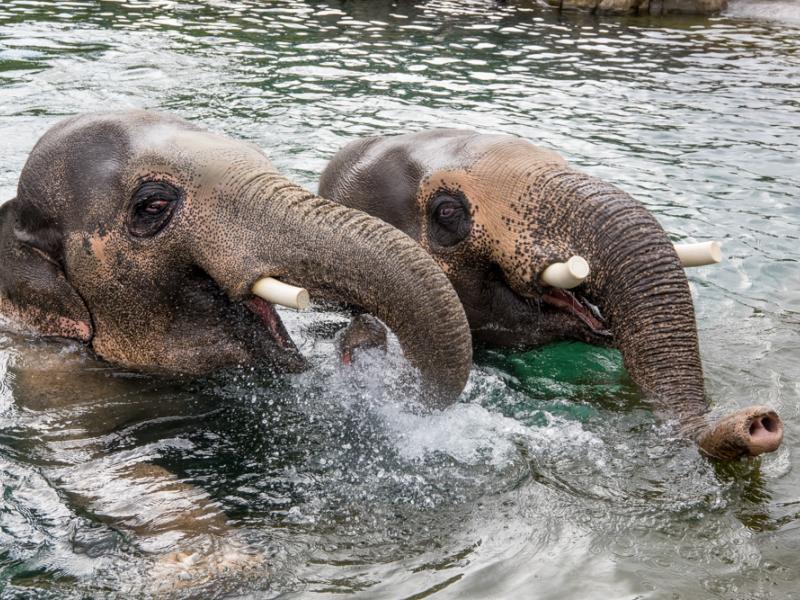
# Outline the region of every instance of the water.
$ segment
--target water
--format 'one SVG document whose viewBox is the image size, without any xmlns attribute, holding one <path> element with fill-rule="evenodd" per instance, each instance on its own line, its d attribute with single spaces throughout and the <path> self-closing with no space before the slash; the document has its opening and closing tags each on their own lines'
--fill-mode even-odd
<svg viewBox="0 0 800 600">
<path fill-rule="evenodd" d="M 330 337 L 344 320 L 337 314 L 285 315 L 293 335 L 314 365 L 309 373 L 284 378 L 243 371 L 202 381 L 149 379 L 95 362 L 77 348 L 0 335 L 0 597 L 74 598 L 146 595 L 177 573 L 163 555 L 189 547 L 239 566 L 226 576 L 212 558 L 190 572 L 185 595 L 265 597 L 464 598 L 799 598 L 800 583 L 800 476 L 794 466 L 800 443 L 800 288 L 798 239 L 800 172 L 800 11 L 792 2 L 732 2 L 729 16 L 710 19 L 560 17 L 529 2 L 282 2 L 45 2 L 3 0 L 0 17 L 0 199 L 12 198 L 20 168 L 36 139 L 60 117 L 86 110 L 133 107 L 167 110 L 264 147 L 284 173 L 310 187 L 338 146 L 357 136 L 451 125 L 514 133 L 557 150 L 582 169 L 621 186 L 649 205 L 675 240 L 721 239 L 728 259 L 720 266 L 691 270 L 708 390 L 715 411 L 764 402 L 777 408 L 787 424 L 783 449 L 761 460 L 715 467 L 653 419 L 613 352 L 568 343 L 529 353 L 482 352 L 461 403 L 440 414 L 427 414 L 409 400 L 404 367 L 395 347 L 389 358 L 372 356 L 352 374 L 336 368 Z M 174 531 L 187 509 L 206 516 L 207 530 Z"/>
</svg>

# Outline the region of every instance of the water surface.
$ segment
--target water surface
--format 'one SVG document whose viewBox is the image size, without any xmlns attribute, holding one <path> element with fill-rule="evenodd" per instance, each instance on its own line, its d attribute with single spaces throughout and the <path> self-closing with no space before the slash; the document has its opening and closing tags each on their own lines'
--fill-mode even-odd
<svg viewBox="0 0 800 600">
<path fill-rule="evenodd" d="M 443 413 L 427 414 L 412 402 L 396 347 L 389 358 L 373 356 L 351 374 L 335 364 L 331 336 L 344 319 L 334 313 L 283 314 L 313 369 L 296 377 L 240 372 L 202 381 L 158 380 L 120 371 L 86 357 L 80 349 L 0 334 L 0 590 L 3 598 L 128 596 L 150 592 L 163 554 L 190 546 L 213 556 L 246 554 L 248 567 L 235 575 L 188 582 L 188 594 L 266 597 L 463 598 L 798 598 L 800 586 L 800 476 L 794 466 L 800 447 L 800 290 L 798 228 L 800 221 L 800 26 L 788 3 L 734 2 L 729 16 L 714 18 L 603 18 L 557 14 L 528 2 L 448 1 L 412 2 L 59 2 L 4 0 L 0 13 L 0 200 L 13 197 L 18 173 L 37 138 L 58 119 L 81 111 L 133 107 L 167 110 L 263 147 L 282 171 L 310 188 L 337 147 L 358 136 L 452 126 L 513 133 L 560 152 L 572 163 L 629 191 L 651 208 L 674 240 L 723 240 L 725 263 L 691 271 L 709 398 L 720 413 L 758 402 L 774 406 L 786 421 L 786 442 L 774 456 L 728 466 L 712 465 L 653 418 L 613 352 L 567 343 L 527 353 L 482 352 L 461 402 Z M 198 505 L 224 524 L 224 532 L 174 535 L 157 524 Z"/>
</svg>

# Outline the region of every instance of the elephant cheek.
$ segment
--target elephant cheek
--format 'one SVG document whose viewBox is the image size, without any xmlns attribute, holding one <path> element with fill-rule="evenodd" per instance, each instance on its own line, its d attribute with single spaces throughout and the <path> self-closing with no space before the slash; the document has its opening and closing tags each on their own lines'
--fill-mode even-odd
<svg viewBox="0 0 800 600">
<path fill-rule="evenodd" d="M 105 267 L 109 262 L 109 257 L 107 251 L 108 237 L 110 236 L 97 234 L 88 238 L 88 244 L 90 252 L 94 257 L 98 264 Z"/>
</svg>

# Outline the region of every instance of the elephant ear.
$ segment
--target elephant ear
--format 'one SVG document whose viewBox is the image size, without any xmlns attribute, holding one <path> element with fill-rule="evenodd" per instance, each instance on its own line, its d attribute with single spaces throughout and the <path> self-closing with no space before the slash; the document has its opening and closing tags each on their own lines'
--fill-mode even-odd
<svg viewBox="0 0 800 600">
<path fill-rule="evenodd" d="M 92 339 L 92 327 L 89 311 L 81 297 L 69 283 L 59 263 L 44 250 L 47 246 L 46 242 L 37 239 L 37 235 L 21 231 L 18 226 L 19 201 L 15 199 L 0 205 L 0 314 L 42 335 L 70 338 L 86 342 Z"/>
</svg>

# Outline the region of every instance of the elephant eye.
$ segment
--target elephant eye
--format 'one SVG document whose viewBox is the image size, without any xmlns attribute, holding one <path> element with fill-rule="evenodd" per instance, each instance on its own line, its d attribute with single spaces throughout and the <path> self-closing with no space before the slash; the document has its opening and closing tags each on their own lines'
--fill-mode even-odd
<svg viewBox="0 0 800 600">
<path fill-rule="evenodd" d="M 152 200 L 149 200 L 143 207 L 144 212 L 151 215 L 157 215 L 162 213 L 169 205 L 170 201 L 162 199 L 156 199 Z"/>
<path fill-rule="evenodd" d="M 444 204 L 437 209 L 437 218 L 441 221 L 446 221 L 451 219 L 456 213 L 458 209 L 454 206 L 450 204 Z"/>
<path fill-rule="evenodd" d="M 176 188 L 165 182 L 159 181 L 148 181 L 139 186 L 134 195 L 128 221 L 128 227 L 131 234 L 136 237 L 152 237 L 164 228 L 170 220 L 181 197 L 180 193 Z"/>
<path fill-rule="evenodd" d="M 430 233 L 431 241 L 437 245 L 446 247 L 455 245 L 461 241 L 468 235 L 471 228 L 471 222 L 466 198 L 459 192 L 441 192 L 435 196 L 430 204 Z"/>
</svg>

